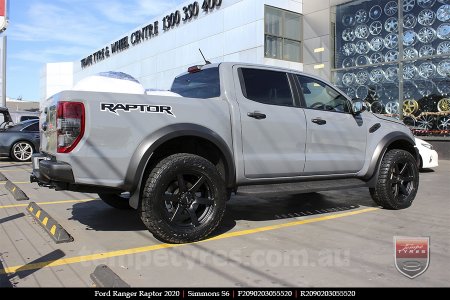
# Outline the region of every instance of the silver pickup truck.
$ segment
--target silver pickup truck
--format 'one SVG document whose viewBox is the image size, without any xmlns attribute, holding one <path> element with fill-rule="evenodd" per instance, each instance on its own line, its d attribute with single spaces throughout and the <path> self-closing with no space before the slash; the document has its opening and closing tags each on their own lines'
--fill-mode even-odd
<svg viewBox="0 0 450 300">
<path fill-rule="evenodd" d="M 413 136 L 408 128 L 399 121 L 367 112 L 361 100 L 352 101 L 336 87 L 322 79 L 292 70 L 259 65 L 236 63 L 221 63 L 192 67 L 175 79 L 170 91 L 181 97 L 74 91 L 64 91 L 48 99 L 41 114 L 41 153 L 34 156 L 31 181 L 54 189 L 98 193 L 103 202 L 120 209 L 132 208 L 137 209 L 145 225 L 158 239 L 173 243 L 193 242 L 204 238 L 218 227 L 224 215 L 226 203 L 232 192 L 247 194 L 265 194 L 296 193 L 367 186 L 375 203 L 387 209 L 402 209 L 410 206 L 417 193 L 419 181 L 417 164 L 418 156 Z"/>
</svg>

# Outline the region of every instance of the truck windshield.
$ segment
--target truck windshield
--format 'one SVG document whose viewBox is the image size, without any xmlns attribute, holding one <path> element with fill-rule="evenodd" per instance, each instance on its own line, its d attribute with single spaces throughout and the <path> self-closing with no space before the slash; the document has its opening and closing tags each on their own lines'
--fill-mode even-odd
<svg viewBox="0 0 450 300">
<path fill-rule="evenodd" d="M 214 67 L 212 68 L 207 68 L 195 73 L 190 73 L 180 76 L 175 79 L 171 88 L 171 91 L 180 95 L 184 97 L 206 99 L 220 96 L 220 88 L 219 67 Z"/>
</svg>

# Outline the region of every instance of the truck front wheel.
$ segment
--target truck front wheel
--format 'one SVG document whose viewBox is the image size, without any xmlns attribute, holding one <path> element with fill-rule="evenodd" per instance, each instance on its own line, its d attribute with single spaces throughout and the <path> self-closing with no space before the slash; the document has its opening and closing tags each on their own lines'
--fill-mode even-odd
<svg viewBox="0 0 450 300">
<path fill-rule="evenodd" d="M 148 176 L 144 187 L 140 209 L 141 219 L 153 235 L 164 242 L 177 243 L 193 242 L 206 238 L 220 223 L 224 215 L 227 193 L 224 182 L 216 168 L 210 161 L 196 155 L 183 153 L 169 156 L 158 163 Z"/>
<path fill-rule="evenodd" d="M 403 150 L 393 149 L 386 153 L 382 160 L 376 187 L 370 190 L 371 195 L 376 204 L 388 209 L 402 209 L 410 207 L 417 193 L 419 182 L 419 174 L 417 164 L 412 155 L 408 152 Z"/>
</svg>

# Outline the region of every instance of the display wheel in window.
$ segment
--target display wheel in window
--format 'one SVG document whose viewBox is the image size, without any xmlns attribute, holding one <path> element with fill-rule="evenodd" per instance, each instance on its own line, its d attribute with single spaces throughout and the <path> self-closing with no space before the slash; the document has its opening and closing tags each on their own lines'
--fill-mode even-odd
<svg viewBox="0 0 450 300">
<path fill-rule="evenodd" d="M 398 34 L 394 33 L 391 33 L 387 35 L 384 40 L 385 47 L 388 49 L 392 49 L 397 47 L 398 45 Z"/>
<path fill-rule="evenodd" d="M 388 62 L 394 62 L 398 60 L 399 52 L 395 50 L 392 50 L 388 51 L 385 55 L 385 61 Z"/>
<path fill-rule="evenodd" d="M 403 119 L 404 124 L 410 127 L 415 127 L 416 123 L 416 121 L 414 117 L 415 116 L 405 116 Z"/>
<path fill-rule="evenodd" d="M 355 44 L 351 43 L 345 43 L 342 48 L 342 52 L 344 56 L 350 56 L 354 55 L 356 51 L 356 47 Z"/>
<path fill-rule="evenodd" d="M 384 39 L 381 37 L 375 37 L 371 40 L 370 44 L 372 51 L 378 52 L 382 50 L 384 47 Z"/>
<path fill-rule="evenodd" d="M 367 111 L 370 112 L 371 112 L 371 103 L 367 101 L 365 101 L 364 104 L 366 108 Z"/>
<path fill-rule="evenodd" d="M 428 79 L 432 77 L 435 74 L 436 68 L 434 64 L 430 62 L 425 62 L 421 64 L 420 63 L 418 70 L 419 76 L 421 76 L 423 78 Z"/>
<path fill-rule="evenodd" d="M 436 1 L 437 0 L 417 0 L 417 3 L 420 7 L 425 8 L 429 8 L 433 6 Z"/>
<path fill-rule="evenodd" d="M 389 1 L 384 7 L 384 11 L 387 16 L 392 16 L 396 14 L 397 14 L 398 8 L 397 1 Z"/>
<path fill-rule="evenodd" d="M 356 92 L 354 88 L 348 87 L 349 88 L 345 88 L 344 91 L 348 97 L 352 98 L 352 99 L 356 98 Z"/>
<path fill-rule="evenodd" d="M 435 40 L 436 36 L 436 31 L 432 28 L 428 27 L 424 27 L 420 29 L 417 35 L 419 41 L 425 44 L 430 43 Z"/>
<path fill-rule="evenodd" d="M 436 14 L 431 10 L 429 9 L 425 9 L 420 12 L 418 16 L 418 23 L 421 25 L 426 26 L 430 26 L 434 23 L 436 18 Z"/>
<path fill-rule="evenodd" d="M 352 28 L 346 28 L 342 33 L 342 39 L 347 42 L 351 42 L 355 40 L 355 36 L 354 32 Z"/>
<path fill-rule="evenodd" d="M 432 99 L 434 98 L 424 97 L 423 98 L 419 100 L 419 107 L 422 111 L 427 112 L 431 112 L 434 110 L 435 110 L 437 103 L 438 102 Z"/>
<path fill-rule="evenodd" d="M 434 83 L 430 80 L 416 80 L 415 83 L 418 93 L 423 97 L 427 97 L 431 95 L 435 89 L 435 87 Z M 428 111 L 433 108 L 429 107 Z"/>
<path fill-rule="evenodd" d="M 442 81 L 441 81 L 436 84 L 438 92 L 442 95 L 450 95 L 450 81 L 444 81 L 446 80 Z"/>
<path fill-rule="evenodd" d="M 342 65 L 343 68 L 347 68 L 355 66 L 354 65 L 354 59 L 352 58 L 348 57 L 344 59 Z"/>
<path fill-rule="evenodd" d="M 361 9 L 356 12 L 355 17 L 356 23 L 360 24 L 365 23 L 368 21 L 368 14 L 366 10 L 362 9 Z"/>
<path fill-rule="evenodd" d="M 370 73 L 370 75 L 369 77 L 372 82 L 377 84 L 383 82 L 385 75 L 384 71 L 380 68 L 375 68 L 377 69 L 373 69 Z"/>
<path fill-rule="evenodd" d="M 398 22 L 397 18 L 393 17 L 389 17 L 385 22 L 384 26 L 386 31 L 389 32 L 396 32 L 398 29 Z"/>
<path fill-rule="evenodd" d="M 356 21 L 353 15 L 344 15 L 342 18 L 342 24 L 347 27 L 354 26 L 356 22 Z"/>
<path fill-rule="evenodd" d="M 446 55 L 450 54 L 450 41 L 445 41 L 440 43 L 439 43 L 436 50 L 438 55 Z"/>
<path fill-rule="evenodd" d="M 433 127 L 435 123 L 435 119 L 434 116 L 428 115 L 422 115 L 417 118 L 417 122 L 416 123 L 418 128 L 422 129 L 423 130 L 431 130 Z"/>
<path fill-rule="evenodd" d="M 403 67 L 403 78 L 407 80 L 410 80 L 416 77 L 417 73 L 417 68 L 412 64 L 405 64 Z"/>
<path fill-rule="evenodd" d="M 404 59 L 414 59 L 418 57 L 418 51 L 415 49 L 411 47 L 409 47 L 404 49 Z"/>
<path fill-rule="evenodd" d="M 438 65 L 436 69 L 439 75 L 443 76 L 444 77 L 450 77 L 450 59 L 444 59 L 438 63 Z"/>
<path fill-rule="evenodd" d="M 356 43 L 356 49 L 355 51 L 359 54 L 367 54 L 370 50 L 370 45 L 368 41 L 364 40 L 361 40 Z"/>
<path fill-rule="evenodd" d="M 356 90 L 356 97 L 363 100 L 367 98 L 368 94 L 368 88 L 369 87 L 361 85 L 363 86 L 359 86 Z"/>
<path fill-rule="evenodd" d="M 449 40 L 450 38 L 450 24 L 448 23 L 442 23 L 437 29 L 437 33 L 436 33 L 438 38 L 444 40 Z"/>
<path fill-rule="evenodd" d="M 413 83 L 412 81 L 405 81 L 403 84 L 404 95 L 404 99 L 414 99 L 414 98 L 416 91 L 416 87 Z"/>
<path fill-rule="evenodd" d="M 357 72 L 355 81 L 360 85 L 362 85 L 366 84 L 369 79 L 369 73 L 366 71 L 365 70 Z"/>
<path fill-rule="evenodd" d="M 446 22 L 450 20 L 450 5 L 447 4 L 440 7 L 437 11 L 436 16 L 437 14 L 437 19 L 442 22 Z"/>
<path fill-rule="evenodd" d="M 381 53 L 377 52 L 375 53 L 373 53 L 370 57 L 371 64 L 375 64 L 384 62 L 384 57 Z"/>
<path fill-rule="evenodd" d="M 355 29 L 355 36 L 360 39 L 366 39 L 369 35 L 369 27 L 367 25 L 363 24 L 362 25 L 358 25 Z"/>
<path fill-rule="evenodd" d="M 372 101 L 371 108 L 371 112 L 379 114 L 383 113 L 384 109 L 384 104 L 382 102 L 378 101 L 374 101 L 373 103 Z"/>
<path fill-rule="evenodd" d="M 403 18 L 403 27 L 407 29 L 411 29 L 415 27 L 417 22 L 417 21 L 416 17 L 412 14 L 405 14 Z"/>
<path fill-rule="evenodd" d="M 415 0 L 403 0 L 403 11 L 406 12 L 410 12 L 415 6 Z"/>
<path fill-rule="evenodd" d="M 448 116 L 439 116 L 437 122 L 437 128 L 440 130 L 450 130 L 450 117 Z"/>
<path fill-rule="evenodd" d="M 412 30 L 408 30 L 403 33 L 403 45 L 408 47 L 414 45 L 416 42 L 416 33 Z"/>
<path fill-rule="evenodd" d="M 382 32 L 383 26 L 381 22 L 379 21 L 375 21 L 370 24 L 369 29 L 370 34 L 375 36 L 380 34 Z"/>
<path fill-rule="evenodd" d="M 385 75 L 386 81 L 391 82 L 397 82 L 398 80 L 398 68 L 394 67 L 390 67 L 385 70 Z"/>
<path fill-rule="evenodd" d="M 430 45 L 423 45 L 419 50 L 419 56 L 421 57 L 430 56 L 434 55 L 435 49 Z"/>
<path fill-rule="evenodd" d="M 356 62 L 356 66 L 362 66 L 370 64 L 370 59 L 365 55 L 359 55 L 356 59 L 355 64 Z"/>
<path fill-rule="evenodd" d="M 369 17 L 374 20 L 379 19 L 382 14 L 382 10 L 381 6 L 377 5 L 374 5 L 369 11 Z"/>
<path fill-rule="evenodd" d="M 345 86 L 349 87 L 353 85 L 355 85 L 354 84 L 356 80 L 356 75 L 353 73 L 345 73 L 342 78 L 342 82 Z"/>
<path fill-rule="evenodd" d="M 391 101 L 387 103 L 386 102 L 385 109 L 386 113 L 391 114 L 398 114 L 399 112 L 399 103 L 395 101 Z"/>
<path fill-rule="evenodd" d="M 437 104 L 437 108 L 439 112 L 443 112 L 450 111 L 450 98 L 442 98 Z"/>
<path fill-rule="evenodd" d="M 403 114 L 406 115 L 411 115 L 417 112 L 419 108 L 418 102 L 416 100 L 412 99 L 408 99 L 403 102 Z"/>
</svg>

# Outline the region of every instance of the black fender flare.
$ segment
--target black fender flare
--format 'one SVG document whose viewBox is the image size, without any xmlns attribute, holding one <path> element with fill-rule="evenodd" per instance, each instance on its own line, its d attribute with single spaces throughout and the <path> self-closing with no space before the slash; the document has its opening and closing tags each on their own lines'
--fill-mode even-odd
<svg viewBox="0 0 450 300">
<path fill-rule="evenodd" d="M 368 170 L 363 176 L 363 178 L 367 183 L 368 187 L 375 187 L 378 176 L 381 161 L 390 145 L 395 142 L 399 141 L 403 141 L 408 143 L 412 146 L 415 151 L 415 155 L 413 155 L 417 162 L 419 161 L 419 154 L 417 149 L 415 146 L 415 141 L 410 136 L 403 132 L 395 131 L 388 134 L 381 139 L 372 155 Z"/>
<path fill-rule="evenodd" d="M 227 187 L 234 186 L 235 180 L 235 169 L 234 158 L 232 152 L 220 135 L 210 129 L 200 125 L 187 123 L 168 125 L 160 129 L 145 137 L 136 150 L 133 155 L 126 173 L 124 185 L 125 189 L 131 192 L 131 196 L 129 201 L 130 206 L 137 209 L 139 205 L 141 186 L 145 170 L 155 150 L 166 142 L 178 137 L 189 136 L 193 136 L 205 139 L 214 144 L 220 150 L 224 157 L 227 170 Z"/>
</svg>

